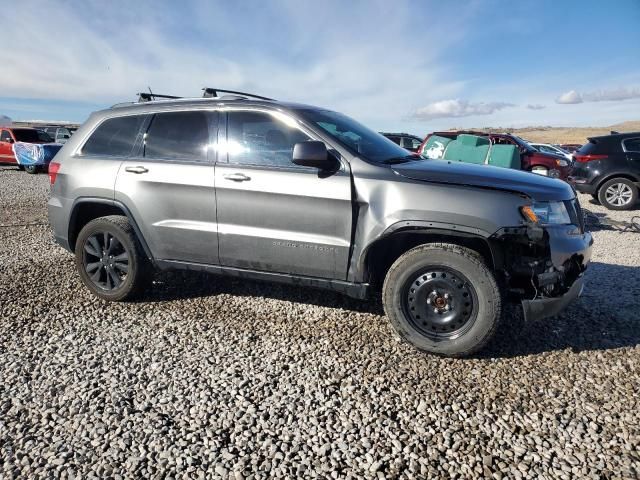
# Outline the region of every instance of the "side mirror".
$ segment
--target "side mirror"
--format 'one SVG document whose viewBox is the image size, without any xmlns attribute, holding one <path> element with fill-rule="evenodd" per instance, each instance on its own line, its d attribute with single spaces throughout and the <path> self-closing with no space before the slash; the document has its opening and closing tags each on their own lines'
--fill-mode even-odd
<svg viewBox="0 0 640 480">
<path fill-rule="evenodd" d="M 14 139 L 12 138 L 8 138 L 6 141 L 6 143 L 12 144 L 14 143 Z"/>
<path fill-rule="evenodd" d="M 293 154 L 293 163 L 297 165 L 317 168 L 320 170 L 330 170 L 336 168 L 337 162 L 334 158 L 329 155 L 324 143 L 319 141 L 309 141 L 307 142 L 301 142 L 294 145 Z"/>
</svg>

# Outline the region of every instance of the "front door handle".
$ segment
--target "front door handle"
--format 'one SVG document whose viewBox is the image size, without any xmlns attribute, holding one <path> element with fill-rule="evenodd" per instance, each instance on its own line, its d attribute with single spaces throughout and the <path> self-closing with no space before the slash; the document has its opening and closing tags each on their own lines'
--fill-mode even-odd
<svg viewBox="0 0 640 480">
<path fill-rule="evenodd" d="M 248 181 L 252 179 L 248 176 L 244 174 L 240 173 L 234 173 L 232 174 L 228 174 L 224 175 L 224 179 L 235 181 L 237 182 Z"/>
<path fill-rule="evenodd" d="M 133 173 L 140 174 L 148 172 L 148 169 L 142 166 L 136 166 L 134 167 L 126 167 L 125 170 L 127 172 Z"/>
</svg>

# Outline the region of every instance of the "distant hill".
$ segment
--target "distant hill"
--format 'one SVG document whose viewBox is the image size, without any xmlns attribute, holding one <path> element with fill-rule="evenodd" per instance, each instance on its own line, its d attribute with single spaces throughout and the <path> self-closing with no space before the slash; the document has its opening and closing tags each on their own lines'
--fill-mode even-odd
<svg viewBox="0 0 640 480">
<path fill-rule="evenodd" d="M 512 133 L 532 142 L 549 143 L 554 144 L 569 143 L 582 144 L 586 143 L 588 137 L 603 135 L 608 135 L 611 131 L 626 132 L 640 132 L 640 120 L 635 121 L 629 121 L 605 127 L 562 127 L 538 126 L 519 128 L 485 128 L 477 130 L 492 132 L 505 132 Z"/>
</svg>

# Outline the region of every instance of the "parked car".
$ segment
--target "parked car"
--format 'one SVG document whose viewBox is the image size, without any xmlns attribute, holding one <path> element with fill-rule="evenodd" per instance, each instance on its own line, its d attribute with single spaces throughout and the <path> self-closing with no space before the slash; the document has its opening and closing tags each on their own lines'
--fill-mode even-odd
<svg viewBox="0 0 640 480">
<path fill-rule="evenodd" d="M 589 194 L 607 208 L 613 210 L 627 210 L 633 208 L 637 203 L 640 184 L 640 132 L 593 137 L 574 154 L 575 162 L 569 181 L 578 191 Z"/>
<path fill-rule="evenodd" d="M 560 145 L 556 145 L 571 154 L 572 154 L 582 147 L 582 144 L 558 144 Z"/>
<path fill-rule="evenodd" d="M 402 147 L 412 152 L 417 152 L 419 148 L 422 143 L 423 139 L 420 137 L 406 133 L 395 133 L 379 132 L 383 135 Z"/>
<path fill-rule="evenodd" d="M 20 127 L 2 127 L 0 130 L 0 163 L 11 164 L 19 164 L 14 152 L 13 145 L 17 142 L 23 142 L 35 144 L 40 144 L 53 143 L 54 141 L 48 134 L 40 130 L 34 128 Z M 39 166 L 35 165 L 19 165 L 19 168 L 24 169 L 30 173 L 37 173 Z"/>
<path fill-rule="evenodd" d="M 530 145 L 540 152 L 552 154 L 565 157 L 567 160 L 572 161 L 573 159 L 571 153 L 555 145 L 542 143 L 528 142 Z"/>
<path fill-rule="evenodd" d="M 509 151 L 499 146 L 501 159 L 499 165 L 561 179 L 566 180 L 570 171 L 571 162 L 563 157 L 553 154 L 540 152 L 516 135 L 505 133 L 501 134 L 472 131 L 442 131 L 428 134 L 417 152 L 427 157 L 436 159 L 443 158 L 449 160 L 461 160 L 455 157 L 460 149 L 456 148 L 448 151 L 450 142 L 457 139 L 461 135 L 467 135 L 461 138 L 466 141 L 471 137 L 481 137 L 487 139 L 486 145 L 473 145 L 487 151 L 484 156 L 475 154 L 472 163 L 490 164 L 495 145 L 509 145 L 515 147 L 517 153 L 512 159 Z"/>
<path fill-rule="evenodd" d="M 59 126 L 44 126 L 39 128 L 48 134 L 54 139 L 56 143 L 64 144 L 71 136 L 75 132 L 76 128 L 71 127 Z"/>
<path fill-rule="evenodd" d="M 480 350 L 496 332 L 506 302 L 521 303 L 527 321 L 555 315 L 581 293 L 593 239 L 584 229 L 580 206 L 573 190 L 566 182 L 509 169 L 425 160 L 342 114 L 320 108 L 245 96 L 156 101 L 120 106 L 94 113 L 63 147 L 50 167 L 49 221 L 57 242 L 73 253 L 80 278 L 92 293 L 103 300 L 118 301 L 133 298 L 150 284 L 152 268 L 197 270 L 249 279 L 257 279 L 332 289 L 362 299 L 381 294 L 385 310 L 398 335 L 420 350 L 459 357 Z"/>
</svg>

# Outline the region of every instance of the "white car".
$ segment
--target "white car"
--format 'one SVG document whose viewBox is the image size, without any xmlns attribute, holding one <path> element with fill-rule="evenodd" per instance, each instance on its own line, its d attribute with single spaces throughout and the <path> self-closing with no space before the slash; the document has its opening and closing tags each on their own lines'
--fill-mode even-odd
<svg viewBox="0 0 640 480">
<path fill-rule="evenodd" d="M 559 147 L 550 144 L 538 143 L 531 143 L 530 141 L 530 145 L 534 147 L 537 150 L 543 153 L 549 153 L 563 156 L 569 160 L 573 160 L 572 156 L 573 155 Z"/>
</svg>

